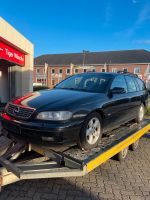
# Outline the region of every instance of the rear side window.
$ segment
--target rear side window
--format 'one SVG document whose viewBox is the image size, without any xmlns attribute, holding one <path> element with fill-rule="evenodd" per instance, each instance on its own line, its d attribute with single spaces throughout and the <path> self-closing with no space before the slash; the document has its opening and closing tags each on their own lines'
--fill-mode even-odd
<svg viewBox="0 0 150 200">
<path fill-rule="evenodd" d="M 124 76 L 120 75 L 121 76 L 117 76 L 113 81 L 110 89 L 118 88 L 119 87 L 124 88 L 127 93 L 127 87 L 126 82 L 124 78 Z"/>
<path fill-rule="evenodd" d="M 145 85 L 143 81 L 141 79 L 137 78 L 136 79 L 136 80 L 138 84 L 140 92 L 141 90 L 145 90 Z"/>
<path fill-rule="evenodd" d="M 133 78 L 138 92 L 140 89 L 138 82 L 137 83 L 136 78 Z"/>
<path fill-rule="evenodd" d="M 132 77 L 130 76 L 125 76 L 126 82 L 127 82 L 128 92 L 133 92 L 137 91 L 137 89 L 134 81 Z"/>
</svg>

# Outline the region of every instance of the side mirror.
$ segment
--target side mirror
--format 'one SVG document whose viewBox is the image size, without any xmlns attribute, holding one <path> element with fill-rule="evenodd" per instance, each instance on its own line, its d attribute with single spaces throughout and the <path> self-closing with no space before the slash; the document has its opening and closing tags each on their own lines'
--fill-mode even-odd
<svg viewBox="0 0 150 200">
<path fill-rule="evenodd" d="M 126 93 L 126 90 L 124 88 L 118 87 L 116 87 L 111 90 L 109 91 L 113 94 L 119 94 Z"/>
</svg>

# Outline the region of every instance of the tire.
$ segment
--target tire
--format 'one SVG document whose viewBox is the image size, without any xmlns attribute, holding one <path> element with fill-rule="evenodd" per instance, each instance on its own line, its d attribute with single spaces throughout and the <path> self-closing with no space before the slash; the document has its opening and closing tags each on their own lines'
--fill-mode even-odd
<svg viewBox="0 0 150 200">
<path fill-rule="evenodd" d="M 122 161 L 127 157 L 128 151 L 129 148 L 127 147 L 122 150 L 115 156 L 116 160 L 121 161 Z"/>
<path fill-rule="evenodd" d="M 138 148 L 139 144 L 139 138 L 137 141 L 130 145 L 129 149 L 132 151 L 134 151 Z"/>
<path fill-rule="evenodd" d="M 89 114 L 85 120 L 83 126 L 82 125 L 81 131 L 79 137 L 78 145 L 81 149 L 88 150 L 89 150 L 97 146 L 102 136 L 102 123 L 101 116 L 96 112 L 92 112 L 94 113 Z"/>
<path fill-rule="evenodd" d="M 141 104 L 138 110 L 137 117 L 135 119 L 136 124 L 137 123 L 141 123 L 144 119 L 145 109 L 143 104 Z"/>
</svg>

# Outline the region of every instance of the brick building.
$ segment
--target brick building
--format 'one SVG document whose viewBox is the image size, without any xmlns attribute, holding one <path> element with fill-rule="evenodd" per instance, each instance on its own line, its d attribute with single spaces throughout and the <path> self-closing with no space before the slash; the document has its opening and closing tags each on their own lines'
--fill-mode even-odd
<svg viewBox="0 0 150 200">
<path fill-rule="evenodd" d="M 121 70 L 125 70 L 137 74 L 141 78 L 148 84 L 150 83 L 150 52 L 145 50 L 127 50 L 123 51 L 117 51 L 95 52 L 86 52 L 80 53 L 58 54 L 49 54 L 40 56 L 35 58 L 34 63 L 34 68 L 33 79 L 34 85 L 46 85 L 51 88 L 58 83 L 69 76 L 74 74 L 81 73 L 89 71 L 104 72 L 116 72 Z"/>
</svg>

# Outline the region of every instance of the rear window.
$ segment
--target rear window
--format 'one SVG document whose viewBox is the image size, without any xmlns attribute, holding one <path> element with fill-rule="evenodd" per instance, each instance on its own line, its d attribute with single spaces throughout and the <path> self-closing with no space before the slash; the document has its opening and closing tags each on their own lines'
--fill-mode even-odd
<svg viewBox="0 0 150 200">
<path fill-rule="evenodd" d="M 144 82 L 140 79 L 139 78 L 135 78 L 138 84 L 139 88 L 139 90 L 145 90 L 145 86 Z"/>
</svg>

